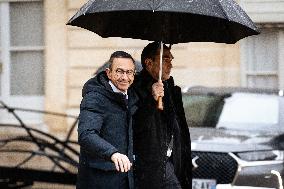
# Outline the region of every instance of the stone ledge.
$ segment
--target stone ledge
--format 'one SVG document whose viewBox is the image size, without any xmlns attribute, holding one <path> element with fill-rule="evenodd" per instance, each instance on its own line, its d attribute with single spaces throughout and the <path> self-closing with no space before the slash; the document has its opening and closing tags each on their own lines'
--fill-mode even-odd
<svg viewBox="0 0 284 189">
<path fill-rule="evenodd" d="M 284 21 L 284 1 L 282 0 L 244 0 L 240 1 L 240 6 L 244 9 L 254 22 L 261 23 L 268 23 L 266 22 L 275 23 L 283 23 Z"/>
</svg>

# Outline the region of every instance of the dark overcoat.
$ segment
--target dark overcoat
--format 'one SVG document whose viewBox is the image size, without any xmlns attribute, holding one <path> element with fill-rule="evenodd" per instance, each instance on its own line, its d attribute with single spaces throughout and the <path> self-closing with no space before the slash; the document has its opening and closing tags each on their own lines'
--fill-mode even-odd
<svg viewBox="0 0 284 189">
<path fill-rule="evenodd" d="M 180 88 L 174 85 L 173 77 L 163 82 L 165 95 L 163 98 L 164 109 L 162 112 L 156 108 L 157 103 L 152 96 L 152 86 L 155 81 L 144 69 L 135 79 L 133 86 L 139 98 L 138 110 L 133 117 L 134 141 L 135 167 L 135 175 L 137 188 L 142 189 L 162 189 L 165 182 L 166 174 L 166 162 L 170 160 L 173 164 L 175 173 L 183 189 L 191 189 L 191 152 L 190 135 L 185 116 Z M 173 134 L 173 152 L 171 158 L 167 158 L 167 150 L 171 140 Z"/>
<path fill-rule="evenodd" d="M 134 187 L 133 180 L 133 172 L 132 170 L 127 173 L 121 173 L 116 171 L 114 163 L 111 160 L 111 155 L 116 152 L 117 152 L 127 155 L 130 161 L 133 162 L 133 144 L 132 121 L 132 116 L 136 109 L 135 104 L 137 100 L 137 96 L 130 90 L 128 90 L 128 103 L 123 93 L 114 93 L 108 82 L 108 79 L 105 72 L 101 72 L 95 77 L 91 79 L 84 85 L 82 93 L 83 97 L 80 107 L 80 112 L 78 130 L 78 140 L 80 147 L 80 156 L 77 183 L 77 189 L 120 189 L 128 188 L 132 189 Z M 125 186 L 125 182 L 125 181 L 129 180 L 126 184 L 130 186 Z"/>
</svg>

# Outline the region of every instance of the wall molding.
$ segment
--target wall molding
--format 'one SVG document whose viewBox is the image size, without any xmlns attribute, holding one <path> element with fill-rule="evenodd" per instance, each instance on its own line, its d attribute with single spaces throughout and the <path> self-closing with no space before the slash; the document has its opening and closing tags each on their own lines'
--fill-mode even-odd
<svg viewBox="0 0 284 189">
<path fill-rule="evenodd" d="M 284 23 L 284 1 L 282 0 L 241 0 L 240 2 L 240 6 L 244 9 L 254 22 L 259 23 Z"/>
</svg>

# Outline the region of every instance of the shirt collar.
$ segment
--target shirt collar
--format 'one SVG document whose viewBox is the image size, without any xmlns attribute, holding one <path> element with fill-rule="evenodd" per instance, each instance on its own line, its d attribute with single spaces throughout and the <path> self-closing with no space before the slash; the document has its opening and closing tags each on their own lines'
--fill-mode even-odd
<svg viewBox="0 0 284 189">
<path fill-rule="evenodd" d="M 125 95 L 126 95 L 126 99 L 128 99 L 127 91 L 125 92 L 123 92 L 116 87 L 111 81 L 110 79 L 109 82 L 109 83 L 113 91 L 117 93 L 121 93 Z"/>
</svg>

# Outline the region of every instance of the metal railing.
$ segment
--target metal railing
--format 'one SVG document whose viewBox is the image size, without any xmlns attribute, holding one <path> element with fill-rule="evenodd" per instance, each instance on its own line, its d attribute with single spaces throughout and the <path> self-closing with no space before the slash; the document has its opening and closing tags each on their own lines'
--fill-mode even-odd
<svg viewBox="0 0 284 189">
<path fill-rule="evenodd" d="M 78 123 L 78 117 L 70 115 L 52 112 L 38 110 L 10 107 L 2 101 L 0 101 L 0 109 L 6 111 L 15 118 L 17 122 L 16 124 L 6 123 L 0 123 L 0 129 L 8 128 L 24 130 L 19 134 L 14 134 L 10 136 L 6 136 L 5 133 L 1 133 L 6 137 L 0 137 L 0 157 L 8 156 L 9 157 L 13 156 L 16 158 L 24 154 L 24 158 L 17 162 L 12 166 L 0 166 L 0 188 L 4 187 L 7 188 L 17 188 L 33 184 L 33 182 L 37 181 L 67 184 L 75 184 L 78 164 L 79 150 L 77 141 L 72 141 L 71 136 Z M 29 112 L 39 114 L 50 115 L 58 117 L 72 118 L 74 120 L 64 139 L 61 139 L 56 136 L 33 127 L 25 123 L 25 122 L 17 112 Z M 32 162 L 37 157 L 44 157 L 45 160 L 49 160 L 48 165 L 51 165 L 47 168 L 33 168 L 31 161 Z M 27 149 L 22 149 L 21 144 L 31 146 Z M 10 147 L 11 145 L 17 143 L 16 147 Z"/>
</svg>

